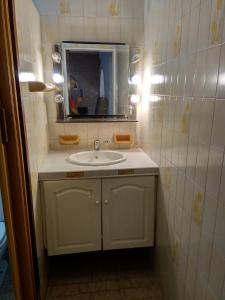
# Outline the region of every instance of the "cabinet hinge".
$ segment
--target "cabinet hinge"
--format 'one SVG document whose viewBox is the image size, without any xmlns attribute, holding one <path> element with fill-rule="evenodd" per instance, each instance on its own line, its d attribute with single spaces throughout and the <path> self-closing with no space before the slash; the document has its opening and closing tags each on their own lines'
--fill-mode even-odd
<svg viewBox="0 0 225 300">
<path fill-rule="evenodd" d="M 8 137 L 6 121 L 5 110 L 4 108 L 0 108 L 0 141 L 2 144 L 6 144 L 8 141 Z"/>
</svg>

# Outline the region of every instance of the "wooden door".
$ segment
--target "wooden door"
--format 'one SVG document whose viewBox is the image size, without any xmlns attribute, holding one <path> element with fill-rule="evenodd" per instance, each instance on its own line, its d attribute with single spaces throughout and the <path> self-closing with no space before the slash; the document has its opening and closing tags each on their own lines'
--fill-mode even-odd
<svg viewBox="0 0 225 300">
<path fill-rule="evenodd" d="M 26 142 L 23 118 L 22 104 L 20 96 L 18 80 L 16 80 L 18 72 L 17 55 L 18 55 L 17 48 L 14 9 L 14 1 L 0 0 L 0 68 L 1 72 L 0 89 L 0 182 L 3 199 L 4 212 L 7 231 L 8 247 L 15 296 L 17 300 L 22 300 L 27 299 L 34 300 L 38 298 L 39 287 L 37 263 L 33 225 L 32 204 L 31 192 L 29 182 L 29 173 L 26 146 Z"/>
<path fill-rule="evenodd" d="M 45 213 L 47 240 L 48 255 L 53 255 L 101 250 L 101 180 L 95 179 L 91 180 L 73 180 L 49 181 L 44 183 L 44 191 Z"/>
<path fill-rule="evenodd" d="M 129 177 L 104 179 L 102 183 L 103 195 L 102 203 L 103 207 L 103 250 L 111 249 L 115 249 L 139 247 L 153 246 L 154 242 L 154 235 L 155 191 L 155 180 L 154 176 Z"/>
</svg>

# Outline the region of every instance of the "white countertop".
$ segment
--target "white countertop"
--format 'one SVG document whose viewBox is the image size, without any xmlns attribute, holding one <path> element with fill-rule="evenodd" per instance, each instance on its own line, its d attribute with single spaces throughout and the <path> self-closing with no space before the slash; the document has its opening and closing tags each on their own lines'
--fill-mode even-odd
<svg viewBox="0 0 225 300">
<path fill-rule="evenodd" d="M 142 175 L 140 174 L 158 175 L 158 167 L 148 156 L 145 152 L 138 148 L 139 149 L 122 150 L 118 150 L 126 155 L 127 159 L 126 161 L 116 164 L 104 166 L 83 166 L 70 163 L 67 159 L 70 154 L 77 152 L 81 151 L 50 151 L 44 161 L 39 170 L 39 180 L 51 180 L 67 178 L 88 177 L 97 177 L 125 175 Z"/>
</svg>

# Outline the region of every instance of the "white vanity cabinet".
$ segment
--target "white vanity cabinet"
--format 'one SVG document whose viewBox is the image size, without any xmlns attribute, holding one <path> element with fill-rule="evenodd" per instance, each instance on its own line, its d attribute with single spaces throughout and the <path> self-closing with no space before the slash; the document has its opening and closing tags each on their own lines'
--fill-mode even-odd
<svg viewBox="0 0 225 300">
<path fill-rule="evenodd" d="M 155 194 L 155 176 L 139 177 L 111 178 L 102 180 L 102 201 L 103 237 L 103 250 L 113 249 L 130 248 L 138 247 L 153 246 L 154 242 L 154 236 Z"/>
<path fill-rule="evenodd" d="M 48 255 L 53 255 L 91 251 L 139 247 L 154 246 L 154 226 L 155 204 L 155 176 L 128 176 L 100 179 L 82 179 L 51 181 L 43 181 L 43 188 L 46 241 L 46 246 L 48 251 Z"/>
<path fill-rule="evenodd" d="M 54 255 L 71 253 L 91 251 L 101 250 L 101 179 L 88 180 L 73 180 L 45 181 L 43 184 L 44 206 L 46 242 L 46 246 L 48 251 L 48 255 Z"/>
</svg>

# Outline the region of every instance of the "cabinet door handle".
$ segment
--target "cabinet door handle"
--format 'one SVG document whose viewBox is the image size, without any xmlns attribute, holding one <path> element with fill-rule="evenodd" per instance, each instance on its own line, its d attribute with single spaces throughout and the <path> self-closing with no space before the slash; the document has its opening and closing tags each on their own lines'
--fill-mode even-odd
<svg viewBox="0 0 225 300">
<path fill-rule="evenodd" d="M 108 200 L 104 200 L 104 203 L 107 204 L 110 202 Z"/>
<path fill-rule="evenodd" d="M 98 200 L 96 200 L 96 204 L 100 204 L 100 201 Z"/>
</svg>

